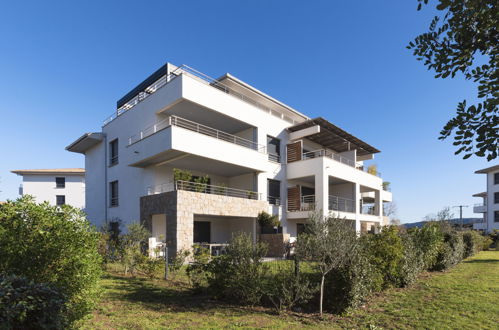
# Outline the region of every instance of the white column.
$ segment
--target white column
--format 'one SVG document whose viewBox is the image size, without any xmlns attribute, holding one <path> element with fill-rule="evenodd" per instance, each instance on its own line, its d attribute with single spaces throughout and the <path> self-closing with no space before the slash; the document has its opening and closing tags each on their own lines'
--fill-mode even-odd
<svg viewBox="0 0 499 330">
<path fill-rule="evenodd" d="M 355 210 L 355 226 L 357 233 L 360 233 L 361 229 L 360 218 L 361 211 L 360 206 L 361 193 L 360 192 L 360 184 L 358 183 L 354 183 L 354 190 Z"/>
<path fill-rule="evenodd" d="M 381 197 L 381 193 L 380 190 L 376 190 L 375 193 L 375 203 L 376 215 L 380 217 L 382 221 L 383 211 L 383 205 Z"/>
<path fill-rule="evenodd" d="M 328 175 L 323 167 L 315 176 L 315 193 L 316 211 L 321 213 L 320 214 L 325 217 L 329 214 L 328 196 L 329 194 L 329 184 Z"/>
</svg>

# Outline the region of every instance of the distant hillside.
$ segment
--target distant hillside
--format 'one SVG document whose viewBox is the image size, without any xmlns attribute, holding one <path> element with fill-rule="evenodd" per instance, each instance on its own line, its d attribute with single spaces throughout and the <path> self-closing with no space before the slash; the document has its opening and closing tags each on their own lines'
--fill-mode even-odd
<svg viewBox="0 0 499 330">
<path fill-rule="evenodd" d="M 467 225 L 469 226 L 476 222 L 478 222 L 482 220 L 482 218 L 463 218 L 462 222 L 465 226 Z M 401 224 L 407 228 L 417 227 L 421 227 L 428 221 L 421 221 L 419 222 L 407 223 L 403 224 Z M 461 220 L 459 218 L 455 218 L 448 221 L 450 222 L 457 225 L 461 224 Z"/>
</svg>

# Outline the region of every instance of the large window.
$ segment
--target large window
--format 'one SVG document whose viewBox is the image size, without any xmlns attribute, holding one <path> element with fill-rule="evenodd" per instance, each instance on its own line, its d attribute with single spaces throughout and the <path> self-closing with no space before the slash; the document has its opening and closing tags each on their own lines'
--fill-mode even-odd
<svg viewBox="0 0 499 330">
<path fill-rule="evenodd" d="M 65 195 L 56 195 L 56 205 L 60 206 L 61 205 L 65 205 Z"/>
<path fill-rule="evenodd" d="M 499 184 L 499 172 L 497 173 L 495 173 L 494 176 L 494 184 Z"/>
<path fill-rule="evenodd" d="M 499 204 L 499 192 L 495 192 L 494 195 L 494 202 L 495 204 Z"/>
<path fill-rule="evenodd" d="M 280 191 L 280 181 L 276 180 L 269 179 L 267 180 L 268 186 L 268 202 L 271 204 L 276 205 L 280 205 L 280 196 L 281 198 Z"/>
<path fill-rule="evenodd" d="M 65 188 L 65 177 L 56 177 L 55 180 L 56 184 L 56 188 Z"/>
<path fill-rule="evenodd" d="M 110 182 L 110 205 L 112 207 L 118 206 L 119 204 L 119 197 L 118 182 L 117 180 L 115 181 Z"/>
<path fill-rule="evenodd" d="M 110 166 L 114 165 L 118 163 L 118 139 L 115 139 L 109 143 L 109 160 Z"/>
<path fill-rule="evenodd" d="M 499 222 L 499 211 L 494 211 L 494 222 Z"/>
<path fill-rule="evenodd" d="M 274 162 L 280 162 L 280 140 L 277 138 L 271 136 L 267 136 L 267 149 L 269 161 L 270 160 Z"/>
</svg>

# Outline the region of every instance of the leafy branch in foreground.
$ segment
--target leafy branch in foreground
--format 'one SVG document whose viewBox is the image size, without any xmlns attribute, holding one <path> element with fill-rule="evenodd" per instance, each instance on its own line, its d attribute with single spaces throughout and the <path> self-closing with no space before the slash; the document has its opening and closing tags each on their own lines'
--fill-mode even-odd
<svg viewBox="0 0 499 330">
<path fill-rule="evenodd" d="M 456 73 L 461 73 L 467 80 L 471 80 L 478 84 L 478 97 L 480 101 L 475 105 L 468 106 L 465 99 L 458 104 L 456 114 L 441 130 L 439 139 L 443 140 L 452 135 L 454 139 L 453 145 L 457 148 L 455 154 L 464 153 L 464 160 L 472 156 L 486 157 L 489 161 L 497 158 L 499 147 L 499 116 L 498 112 L 499 94 L 499 72 L 498 68 L 499 54 L 498 20 L 499 16 L 498 0 L 438 0 L 437 8 L 443 15 L 434 17 L 429 27 L 429 31 L 418 36 L 407 46 L 419 60 L 424 61 L 424 66 L 436 72 L 435 78 L 455 77 Z M 418 10 L 428 3 L 428 0 L 418 0 Z"/>
</svg>

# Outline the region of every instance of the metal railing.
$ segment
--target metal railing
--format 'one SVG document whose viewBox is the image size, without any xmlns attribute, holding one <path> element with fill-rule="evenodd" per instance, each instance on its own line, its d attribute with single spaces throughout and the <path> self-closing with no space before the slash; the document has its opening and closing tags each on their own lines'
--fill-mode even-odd
<svg viewBox="0 0 499 330">
<path fill-rule="evenodd" d="M 276 117 L 287 121 L 292 124 L 296 124 L 294 120 L 278 111 L 270 108 L 263 104 L 230 88 L 217 80 L 186 65 L 182 65 L 170 73 L 163 75 L 155 82 L 147 87 L 124 105 L 117 109 L 114 113 L 104 120 L 103 127 L 125 112 L 129 110 L 154 93 L 162 87 L 172 81 L 176 77 L 185 74 L 219 90 L 254 106 Z"/>
<path fill-rule="evenodd" d="M 302 195 L 300 199 L 300 211 L 310 211 L 315 210 L 315 195 Z"/>
<path fill-rule="evenodd" d="M 250 199 L 255 200 L 260 200 L 260 193 L 254 191 L 232 188 L 224 186 L 219 186 L 200 183 L 178 180 L 180 181 L 176 181 L 175 188 L 176 190 L 180 190 L 196 192 L 234 197 Z"/>
<path fill-rule="evenodd" d="M 149 195 L 159 194 L 161 193 L 173 191 L 175 190 L 175 185 L 173 181 L 169 181 L 171 182 L 168 182 L 156 185 L 150 186 L 146 188 L 146 194 Z"/>
<path fill-rule="evenodd" d="M 347 212 L 354 213 L 355 211 L 355 201 L 351 199 L 345 198 L 340 197 L 332 195 L 329 195 L 329 201 L 328 205 L 329 210 L 333 210 L 343 212 Z"/>
<path fill-rule="evenodd" d="M 376 176 L 381 177 L 381 173 L 377 171 L 374 172 L 356 162 L 355 161 L 324 149 L 319 149 L 321 150 L 317 150 L 303 153 L 302 156 L 302 160 L 311 159 L 321 157 L 327 157 L 336 161 L 354 168 Z"/>
<path fill-rule="evenodd" d="M 280 163 L 280 155 L 271 153 L 268 153 L 268 160 L 272 161 L 273 162 Z"/>
<path fill-rule="evenodd" d="M 129 138 L 128 145 L 135 143 L 164 129 L 170 126 L 176 126 L 221 140 L 264 153 L 266 152 L 266 146 L 257 143 L 250 140 L 245 139 L 238 136 L 221 131 L 177 116 L 170 116 L 130 137 Z"/>
<path fill-rule="evenodd" d="M 279 206 L 281 205 L 281 201 L 279 197 L 268 196 L 267 199 L 267 201 L 270 203 L 268 204 Z"/>
<path fill-rule="evenodd" d="M 485 203 L 477 203 L 473 205 L 475 206 L 473 207 L 484 207 L 488 205 Z"/>
<path fill-rule="evenodd" d="M 364 214 L 372 215 L 376 215 L 376 207 L 374 206 L 368 206 L 364 205 L 361 210 L 361 213 Z"/>
</svg>

